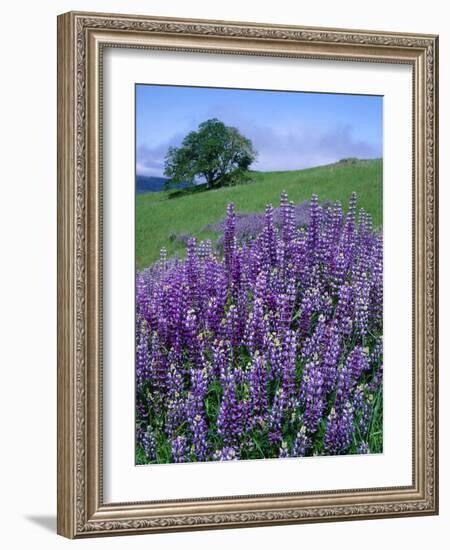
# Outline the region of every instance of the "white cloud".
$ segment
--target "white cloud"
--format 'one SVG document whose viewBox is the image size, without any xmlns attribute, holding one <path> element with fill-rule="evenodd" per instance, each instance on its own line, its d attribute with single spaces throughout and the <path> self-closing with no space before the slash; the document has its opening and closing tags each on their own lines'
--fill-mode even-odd
<svg viewBox="0 0 450 550">
<path fill-rule="evenodd" d="M 326 129 L 318 128 L 276 128 L 256 124 L 228 106 L 221 109 L 217 108 L 212 111 L 209 117 L 217 116 L 227 124 L 235 126 L 246 136 L 252 140 L 254 147 L 258 153 L 258 159 L 252 167 L 257 170 L 266 171 L 276 171 L 300 169 L 335 162 L 346 157 L 369 158 L 382 157 L 381 148 L 356 136 L 354 129 L 351 125 L 338 125 Z M 137 174 L 157 176 L 163 175 L 164 165 L 164 158 L 170 145 L 179 145 L 184 136 L 176 133 L 169 141 L 154 146 L 142 145 L 137 149 Z M 198 125 L 200 121 L 193 121 L 193 130 Z"/>
</svg>

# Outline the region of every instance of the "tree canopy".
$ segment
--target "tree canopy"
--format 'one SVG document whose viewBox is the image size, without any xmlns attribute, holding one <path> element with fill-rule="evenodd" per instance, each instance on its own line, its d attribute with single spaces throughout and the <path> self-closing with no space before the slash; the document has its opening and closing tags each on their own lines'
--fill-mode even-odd
<svg viewBox="0 0 450 550">
<path fill-rule="evenodd" d="M 257 155 L 250 140 L 242 135 L 237 128 L 227 126 L 218 119 L 214 118 L 202 122 L 196 131 L 192 131 L 184 138 L 180 147 L 170 147 L 165 158 L 165 175 L 170 178 L 168 186 L 183 183 L 191 185 L 204 179 L 207 189 L 233 183 L 248 170 Z"/>
</svg>

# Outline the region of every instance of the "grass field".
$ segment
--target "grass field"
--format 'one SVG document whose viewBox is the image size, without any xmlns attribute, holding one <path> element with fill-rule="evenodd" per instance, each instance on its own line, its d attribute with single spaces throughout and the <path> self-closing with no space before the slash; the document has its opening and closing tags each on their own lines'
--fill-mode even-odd
<svg viewBox="0 0 450 550">
<path fill-rule="evenodd" d="M 287 191 L 289 199 L 297 203 L 309 200 L 313 192 L 318 195 L 321 202 L 327 200 L 331 201 L 340 200 L 345 208 L 351 193 L 356 191 L 358 199 L 358 207 L 362 207 L 372 215 L 375 226 L 382 226 L 382 160 L 358 160 L 349 163 L 344 162 L 297 171 L 275 172 L 252 172 L 252 183 L 171 198 L 168 192 L 147 193 L 136 196 L 136 257 L 137 267 L 141 269 L 149 265 L 159 258 L 161 248 L 166 247 L 169 257 L 176 253 L 183 255 L 185 246 L 176 240 L 176 235 L 189 234 L 201 239 L 215 237 L 203 230 L 204 226 L 216 222 L 225 217 L 226 205 L 232 201 L 237 212 L 261 212 L 268 203 L 278 206 L 281 191 Z"/>
</svg>

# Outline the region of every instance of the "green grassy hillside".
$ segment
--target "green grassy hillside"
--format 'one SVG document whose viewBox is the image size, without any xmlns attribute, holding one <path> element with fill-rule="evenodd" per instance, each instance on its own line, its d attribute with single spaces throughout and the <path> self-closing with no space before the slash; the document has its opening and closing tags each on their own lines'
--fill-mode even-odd
<svg viewBox="0 0 450 550">
<path fill-rule="evenodd" d="M 340 200 L 345 207 L 352 192 L 356 191 L 358 198 L 358 207 L 362 207 L 372 214 L 375 226 L 380 226 L 382 222 L 382 160 L 358 160 L 296 171 L 276 172 L 252 172 L 252 183 L 171 198 L 167 192 L 141 194 L 136 197 L 136 260 L 138 268 L 142 269 L 158 259 L 161 247 L 166 247 L 169 256 L 177 252 L 184 253 L 184 245 L 175 239 L 177 235 L 190 234 L 200 239 L 213 236 L 203 231 L 205 225 L 217 222 L 224 217 L 227 203 L 234 202 L 236 211 L 247 212 L 262 211 L 268 202 L 278 207 L 280 194 L 284 190 L 288 192 L 289 199 L 297 203 L 308 200 L 314 192 L 319 196 L 319 201 L 332 200 Z"/>
</svg>

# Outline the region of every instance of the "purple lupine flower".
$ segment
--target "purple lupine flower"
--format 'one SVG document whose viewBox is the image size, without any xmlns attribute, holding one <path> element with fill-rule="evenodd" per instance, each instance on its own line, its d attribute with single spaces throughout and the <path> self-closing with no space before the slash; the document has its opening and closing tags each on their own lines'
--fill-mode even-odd
<svg viewBox="0 0 450 550">
<path fill-rule="evenodd" d="M 296 334 L 294 331 L 286 331 L 285 335 L 282 358 L 283 358 L 282 383 L 283 391 L 287 399 L 291 398 L 295 394 L 296 378 L 297 343 Z"/>
<path fill-rule="evenodd" d="M 253 352 L 257 349 L 262 347 L 267 329 L 267 323 L 265 317 L 265 309 L 264 305 L 267 292 L 267 276 L 262 272 L 258 275 L 254 289 L 253 310 L 249 313 L 244 338 L 250 351 Z"/>
<path fill-rule="evenodd" d="M 332 260 L 330 269 L 331 273 L 330 278 L 330 283 L 331 287 L 335 293 L 339 293 L 345 280 L 347 263 L 345 257 L 343 250 L 339 250 Z"/>
<path fill-rule="evenodd" d="M 191 391 L 189 396 L 190 406 L 194 415 L 201 411 L 203 407 L 204 400 L 206 396 L 208 385 L 208 373 L 206 368 L 200 369 L 194 368 L 190 370 L 191 386 Z"/>
<path fill-rule="evenodd" d="M 287 398 L 282 388 L 280 388 L 276 393 L 274 399 L 268 422 L 270 427 L 274 431 L 280 431 L 282 427 L 283 421 L 285 415 L 285 411 L 287 406 Z"/>
<path fill-rule="evenodd" d="M 242 409 L 239 405 L 236 394 L 236 386 L 234 377 L 232 373 L 230 373 L 224 382 L 224 394 L 221 403 L 217 420 L 217 432 L 222 438 L 226 445 L 233 446 L 237 441 L 243 430 L 243 424 Z"/>
<path fill-rule="evenodd" d="M 357 425 L 360 436 L 364 438 L 368 435 L 369 424 L 371 420 L 373 403 L 373 395 L 369 393 L 367 384 L 360 384 L 354 390 L 352 403 L 354 411 L 355 421 L 355 425 Z"/>
<path fill-rule="evenodd" d="M 332 391 L 335 386 L 338 372 L 338 363 L 341 353 L 341 335 L 338 328 L 338 324 L 335 322 L 331 322 L 327 328 L 327 338 L 324 344 L 323 361 L 324 383 L 324 391 L 327 395 Z"/>
<path fill-rule="evenodd" d="M 136 280 L 136 319 L 139 320 L 143 319 L 149 322 L 151 318 L 151 302 L 150 297 L 148 293 L 148 288 L 143 275 L 138 273 Z"/>
<path fill-rule="evenodd" d="M 228 310 L 226 314 L 226 321 L 225 332 L 224 336 L 230 343 L 233 349 L 238 348 L 241 343 L 242 339 L 241 329 L 238 311 L 236 305 L 231 305 Z"/>
<path fill-rule="evenodd" d="M 381 364 L 376 371 L 374 375 L 372 380 L 369 385 L 369 390 L 370 392 L 374 392 L 378 390 L 381 387 L 383 378 L 383 364 Z"/>
<path fill-rule="evenodd" d="M 370 452 L 370 448 L 368 443 L 364 441 L 359 445 L 357 452 L 359 454 L 369 454 Z"/>
<path fill-rule="evenodd" d="M 286 291 L 279 294 L 279 299 L 277 300 L 279 304 L 279 328 L 278 330 L 279 334 L 282 334 L 290 328 L 295 304 L 296 296 L 296 288 L 295 281 L 290 280 L 286 286 Z"/>
<path fill-rule="evenodd" d="M 306 426 L 302 425 L 295 438 L 292 450 L 291 456 L 296 457 L 304 457 L 310 445 L 310 439 L 306 433 Z"/>
<path fill-rule="evenodd" d="M 221 449 L 216 451 L 213 456 L 214 460 L 223 461 L 237 460 L 239 458 L 239 454 L 238 453 L 234 447 L 224 447 Z"/>
<path fill-rule="evenodd" d="M 227 213 L 226 224 L 224 234 L 224 259 L 226 272 L 231 276 L 231 272 L 233 263 L 233 256 L 235 245 L 235 239 L 236 217 L 233 203 L 229 203 L 227 207 Z"/>
<path fill-rule="evenodd" d="M 370 369 L 370 365 L 368 359 L 368 349 L 360 346 L 355 346 L 348 358 L 349 369 L 351 370 L 354 380 L 358 380 L 363 372 Z"/>
<path fill-rule="evenodd" d="M 273 333 L 269 333 L 264 347 L 267 347 L 268 352 L 269 368 L 269 378 L 272 380 L 281 379 L 283 375 L 283 347 L 279 338 Z"/>
<path fill-rule="evenodd" d="M 143 321 L 139 325 L 138 339 L 136 349 L 136 380 L 138 385 L 141 385 L 150 378 L 150 355 L 148 347 L 149 339 L 149 332 L 147 323 Z"/>
<path fill-rule="evenodd" d="M 184 321 L 184 329 L 185 337 L 187 344 L 189 352 L 189 356 L 190 360 L 194 365 L 198 366 L 201 364 L 200 353 L 200 344 L 198 338 L 198 319 L 196 313 L 194 309 L 188 309 L 186 317 Z"/>
<path fill-rule="evenodd" d="M 188 461 L 187 452 L 187 442 L 185 436 L 177 436 L 171 441 L 172 458 L 175 463 L 182 463 Z"/>
<path fill-rule="evenodd" d="M 200 259 L 199 259 L 197 242 L 195 238 L 190 238 L 188 242 L 186 262 L 185 265 L 188 284 L 188 290 L 191 303 L 191 306 L 195 306 L 199 304 L 200 291 L 198 283 L 198 280 L 200 268 Z"/>
<path fill-rule="evenodd" d="M 314 433 L 317 429 L 319 420 L 321 419 L 326 405 L 324 389 L 324 373 L 321 365 L 317 360 L 308 362 L 305 366 L 303 376 L 300 392 L 300 399 L 304 406 L 304 424 L 310 433 Z"/>
<path fill-rule="evenodd" d="M 182 367 L 175 361 L 170 361 L 167 375 L 168 393 L 169 398 L 178 398 L 183 393 L 184 387 L 184 373 Z"/>
<path fill-rule="evenodd" d="M 192 433 L 193 451 L 198 461 L 205 461 L 208 453 L 208 448 L 209 446 L 207 440 L 208 430 L 206 422 L 204 416 L 201 414 L 197 414 L 193 419 L 191 426 Z"/>
<path fill-rule="evenodd" d="M 308 229 L 308 249 L 310 253 L 311 265 L 316 261 L 320 237 L 320 208 L 318 202 L 318 195 L 313 194 L 311 199 L 310 210 L 310 216 L 311 220 Z"/>
<path fill-rule="evenodd" d="M 276 263 L 276 238 L 274 222 L 273 217 L 273 208 L 271 204 L 266 206 L 264 228 L 262 234 L 262 244 L 265 258 L 269 265 L 272 266 Z"/>
<path fill-rule="evenodd" d="M 325 316 L 322 313 L 318 318 L 313 334 L 309 337 L 305 338 L 303 347 L 302 352 L 302 358 L 306 360 L 311 359 L 320 355 L 323 347 L 326 341 L 327 333 L 326 334 L 327 328 Z"/>
<path fill-rule="evenodd" d="M 299 321 L 299 329 L 303 335 L 309 335 L 311 328 L 311 323 L 313 315 L 319 308 L 319 306 L 321 299 L 320 293 L 318 288 L 308 288 L 304 293 L 302 301 L 300 305 L 300 311 L 301 313 Z"/>
<path fill-rule="evenodd" d="M 216 340 L 212 343 L 212 365 L 213 373 L 215 377 L 221 380 L 226 380 L 228 376 L 230 371 L 231 359 L 231 352 L 229 342 L 225 342 L 222 340 Z"/>
<path fill-rule="evenodd" d="M 263 418 L 268 406 L 267 383 L 268 376 L 267 375 L 267 370 L 265 358 L 259 352 L 255 352 L 252 362 L 248 377 L 249 381 L 250 400 L 250 404 L 253 415 L 258 418 Z"/>
<path fill-rule="evenodd" d="M 278 457 L 281 458 L 288 458 L 289 456 L 288 445 L 286 441 L 282 441 L 279 451 Z"/>
<path fill-rule="evenodd" d="M 381 233 L 374 238 L 374 244 L 372 250 L 372 282 L 371 293 L 370 312 L 373 317 L 373 320 L 377 322 L 380 328 L 382 324 L 383 308 L 383 242 L 382 235 Z"/>
<path fill-rule="evenodd" d="M 331 411 L 327 420 L 327 426 L 324 438 L 324 449 L 327 454 L 344 454 L 348 449 L 352 441 L 354 432 L 353 415 L 353 409 L 351 403 L 347 401 L 339 413 L 334 407 Z"/>
<path fill-rule="evenodd" d="M 186 416 L 186 403 L 183 398 L 184 382 L 182 371 L 173 363 L 169 367 L 167 382 L 168 388 L 166 406 L 166 420 L 165 431 L 168 436 L 172 436 L 185 420 Z"/>
<path fill-rule="evenodd" d="M 278 430 L 274 431 L 270 431 L 267 436 L 268 438 L 269 443 L 272 445 L 277 445 L 282 439 L 282 434 L 281 430 Z"/>
<path fill-rule="evenodd" d="M 363 273 L 359 281 L 355 285 L 355 290 L 354 294 L 355 298 L 355 326 L 359 334 L 364 338 L 367 334 L 369 323 L 370 293 L 370 284 L 366 273 Z"/>
<path fill-rule="evenodd" d="M 161 343 L 157 332 L 154 332 L 151 341 L 150 369 L 153 383 L 160 396 L 165 394 L 167 387 L 167 357 L 165 356 L 161 347 Z"/>
<path fill-rule="evenodd" d="M 283 240 L 286 244 L 291 242 L 294 234 L 295 229 L 294 216 L 294 206 L 292 202 L 289 202 L 287 193 L 283 192 L 281 195 L 280 206 L 282 221 L 282 236 Z"/>
<path fill-rule="evenodd" d="M 198 253 L 199 258 L 200 262 L 204 263 L 212 257 L 212 241 L 208 239 L 209 240 L 201 241 L 200 243 Z"/>
<path fill-rule="evenodd" d="M 217 297 L 212 295 L 208 300 L 205 309 L 205 327 L 208 332 L 212 335 L 218 334 L 221 320 L 223 312 L 223 309 Z"/>
<path fill-rule="evenodd" d="M 142 425 L 138 424 L 136 425 L 135 438 L 136 445 L 142 445 L 143 437 L 146 432 L 146 431 Z"/>
<path fill-rule="evenodd" d="M 348 400 L 350 393 L 363 373 L 368 370 L 369 366 L 367 355 L 361 346 L 356 346 L 351 352 L 342 368 L 338 372 L 338 376 L 337 385 L 335 407 L 341 407 L 342 403 Z"/>
<path fill-rule="evenodd" d="M 369 359 L 370 366 L 373 371 L 376 371 L 379 366 L 383 367 L 382 366 L 383 358 L 383 346 L 382 337 L 379 337 L 376 341 L 372 351 L 370 354 Z"/>
<path fill-rule="evenodd" d="M 165 433 L 170 439 L 185 422 L 187 415 L 187 402 L 180 396 L 173 399 L 169 399 L 166 403 L 166 412 Z"/>
<path fill-rule="evenodd" d="M 344 225 L 342 239 L 343 244 L 344 248 L 344 253 L 350 263 L 353 260 L 356 243 L 357 236 L 356 217 L 356 193 L 352 193 L 349 201 L 349 205 Z"/>
<path fill-rule="evenodd" d="M 142 444 L 146 458 L 150 461 L 154 461 L 156 458 L 156 442 L 155 437 L 149 426 L 146 431 L 142 437 Z"/>
<path fill-rule="evenodd" d="M 353 399 L 352 401 L 355 411 L 359 411 L 363 407 L 364 401 L 364 392 L 365 388 L 363 384 L 361 384 L 356 387 L 353 394 Z"/>
<path fill-rule="evenodd" d="M 364 437 L 368 436 L 368 432 L 372 416 L 373 410 L 373 394 L 369 394 L 363 402 L 359 410 L 360 416 L 358 424 L 360 434 Z"/>
</svg>

